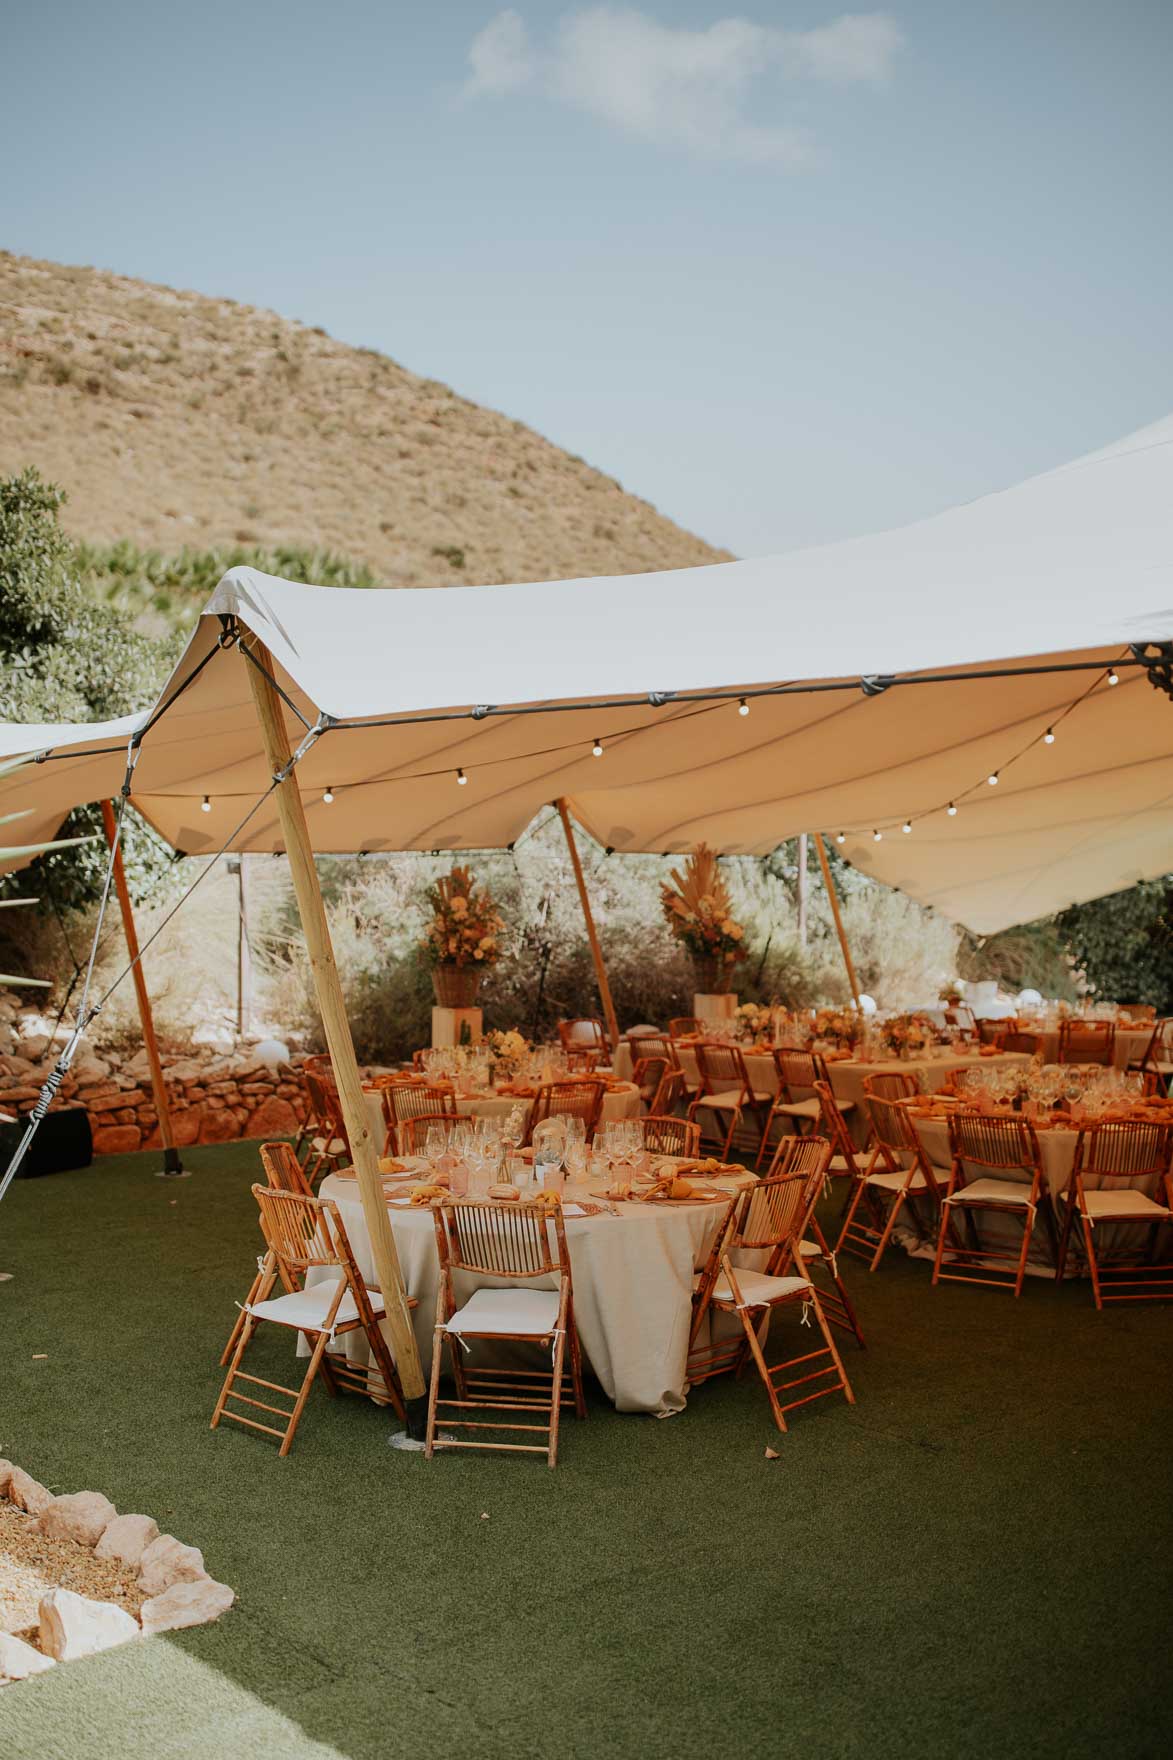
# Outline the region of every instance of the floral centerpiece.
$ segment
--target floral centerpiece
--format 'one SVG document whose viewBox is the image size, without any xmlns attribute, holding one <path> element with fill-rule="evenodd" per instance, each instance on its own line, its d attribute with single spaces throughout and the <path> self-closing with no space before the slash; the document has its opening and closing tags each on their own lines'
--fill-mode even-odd
<svg viewBox="0 0 1173 1760">
<path fill-rule="evenodd" d="M 811 1029 L 812 1042 L 827 1044 L 839 1050 L 852 1050 L 862 1036 L 863 1024 L 862 1017 L 854 1010 L 823 1008 L 816 1012 Z"/>
<path fill-rule="evenodd" d="M 713 852 L 702 842 L 689 856 L 683 871 L 671 870 L 672 883 L 661 884 L 661 908 L 674 938 L 688 951 L 695 965 L 697 990 L 705 994 L 720 993 L 729 989 L 733 966 L 747 957 L 743 944 L 744 930 L 732 915 L 731 901 Z"/>
<path fill-rule="evenodd" d="M 775 1011 L 771 1006 L 746 1002 L 736 1009 L 734 1018 L 739 1036 L 745 1043 L 754 1044 L 772 1042 Z"/>
<path fill-rule="evenodd" d="M 444 1007 L 470 1007 L 476 1002 L 481 972 L 500 958 L 500 938 L 505 926 L 487 889 L 475 885 L 470 869 L 458 866 L 428 889 L 427 899 L 433 913 L 421 942 L 432 965 L 436 1000 Z"/>
<path fill-rule="evenodd" d="M 895 1058 L 904 1059 L 922 1055 L 937 1042 L 937 1031 L 932 1021 L 922 1014 L 908 1013 L 891 1015 L 880 1024 L 879 1035 L 882 1047 Z"/>
<path fill-rule="evenodd" d="M 493 1030 L 486 1037 L 486 1042 L 493 1059 L 496 1077 L 508 1081 L 515 1079 L 522 1065 L 531 1054 L 533 1049 L 532 1043 L 515 1028 L 507 1030 Z"/>
</svg>

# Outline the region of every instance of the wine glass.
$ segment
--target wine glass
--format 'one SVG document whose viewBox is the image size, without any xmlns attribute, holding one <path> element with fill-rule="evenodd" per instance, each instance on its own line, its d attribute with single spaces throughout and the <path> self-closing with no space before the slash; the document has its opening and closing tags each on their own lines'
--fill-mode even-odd
<svg viewBox="0 0 1173 1760">
<path fill-rule="evenodd" d="M 449 1139 L 446 1127 L 440 1123 L 432 1123 L 427 1126 L 425 1141 L 425 1159 L 433 1166 L 437 1165 L 447 1152 Z"/>
<path fill-rule="evenodd" d="M 559 1182 L 557 1176 L 563 1165 L 566 1143 L 564 1120 L 556 1117 L 545 1120 L 534 1129 L 533 1139 L 535 1177 L 539 1186 L 555 1188 Z"/>
</svg>

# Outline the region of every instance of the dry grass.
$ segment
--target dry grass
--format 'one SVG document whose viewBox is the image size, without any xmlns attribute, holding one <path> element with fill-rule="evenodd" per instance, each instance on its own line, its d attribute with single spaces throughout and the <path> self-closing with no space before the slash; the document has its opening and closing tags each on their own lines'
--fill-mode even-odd
<svg viewBox="0 0 1173 1760">
<path fill-rule="evenodd" d="M 624 573 L 706 563 L 724 557 L 606 477 L 508 417 L 477 406 L 373 351 L 346 346 L 317 330 L 262 310 L 114 275 L 0 253 L 0 475 L 31 464 L 70 493 L 64 521 L 74 535 L 102 543 L 125 539 L 162 550 L 240 544 L 318 546 L 367 563 L 386 585 L 437 585 Z"/>
<path fill-rule="evenodd" d="M 146 1597 L 138 1587 L 135 1570 L 117 1562 L 98 1559 L 90 1548 L 68 1539 L 47 1538 L 38 1531 L 34 1519 L 0 1497 L 0 1630 L 19 1635 L 39 1648 L 36 1632 L 40 1599 L 52 1588 L 64 1588 L 93 1600 L 113 1602 L 136 1618 Z"/>
</svg>

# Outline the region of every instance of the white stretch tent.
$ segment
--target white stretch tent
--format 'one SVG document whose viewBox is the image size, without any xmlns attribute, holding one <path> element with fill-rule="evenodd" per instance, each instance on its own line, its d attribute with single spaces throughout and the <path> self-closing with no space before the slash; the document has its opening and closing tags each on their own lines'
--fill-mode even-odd
<svg viewBox="0 0 1173 1760">
<path fill-rule="evenodd" d="M 278 680 L 310 723 L 322 712 L 336 719 L 296 769 L 318 851 L 458 850 L 508 846 L 543 805 L 560 796 L 601 843 L 621 851 L 682 851 L 703 837 L 721 853 L 765 853 L 798 831 L 846 832 L 843 852 L 858 866 L 983 934 L 1173 869 L 1173 703 L 1129 656 L 1130 645 L 1173 641 L 1173 417 L 1071 464 L 905 529 L 776 557 L 649 575 L 437 590 L 324 590 L 234 568 L 220 582 L 161 701 L 188 686 L 146 732 L 134 778 L 133 803 L 169 842 L 191 855 L 216 851 L 268 783 L 245 660 L 231 644 L 217 651 L 228 618 L 259 636 L 275 658 Z M 0 756 L 53 748 L 48 761 L 0 781 L 0 812 L 32 806 L 21 841 L 50 836 L 72 805 L 118 793 L 127 739 L 145 716 L 98 726 L 0 728 Z M 270 851 L 282 846 L 272 800 L 230 841 L 232 849 Z M 896 681 L 870 696 L 859 681 L 879 675 Z M 733 692 L 721 700 L 689 700 L 688 692 Z M 1105 669 L 1121 660 L 1119 684 L 1109 686 Z"/>
</svg>

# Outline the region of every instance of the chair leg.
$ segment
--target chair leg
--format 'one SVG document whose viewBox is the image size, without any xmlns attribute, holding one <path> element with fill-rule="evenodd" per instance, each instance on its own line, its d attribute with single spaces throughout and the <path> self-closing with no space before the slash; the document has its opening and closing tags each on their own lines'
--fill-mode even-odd
<svg viewBox="0 0 1173 1760">
<path fill-rule="evenodd" d="M 777 1115 L 776 1110 L 776 1103 L 772 1103 L 768 1112 L 762 1134 L 758 1154 L 754 1164 L 755 1172 L 760 1171 L 761 1163 L 766 1150 L 769 1139 L 769 1133 Z"/>
<path fill-rule="evenodd" d="M 1020 1296 L 1024 1281 L 1028 1255 L 1033 1233 L 1034 1216 L 1032 1211 L 1028 1209 L 1024 1219 L 1023 1241 L 1019 1259 L 1014 1288 L 1014 1295 L 1016 1299 Z"/>
<path fill-rule="evenodd" d="M 328 1333 L 324 1331 L 319 1333 L 284 1436 L 278 1451 L 280 1457 L 286 1456 L 291 1448 L 292 1442 L 328 1341 Z"/>
<path fill-rule="evenodd" d="M 432 1365 L 429 1389 L 429 1397 L 426 1426 L 425 1449 L 425 1458 L 431 1460 L 434 1454 L 438 1393 L 442 1367 L 442 1358 L 444 1331 L 443 1326 L 437 1325 L 434 1331 Z M 454 1352 L 458 1347 L 454 1344 Z"/>
<path fill-rule="evenodd" d="M 582 1378 L 582 1357 L 581 1344 L 573 1309 L 572 1303 L 568 1311 L 567 1325 L 569 1330 L 572 1384 L 574 1389 L 576 1417 L 581 1420 L 586 1419 L 587 1413 Z"/>
<path fill-rule="evenodd" d="M 854 1220 L 855 1214 L 862 1199 L 866 1188 L 865 1179 L 857 1178 L 852 1180 L 854 1189 L 849 1195 L 850 1201 L 846 1209 L 835 1250 L 837 1254 L 844 1249 L 844 1243 Z"/>
<path fill-rule="evenodd" d="M 1060 1232 L 1058 1249 L 1056 1255 L 1056 1282 L 1062 1282 L 1065 1276 L 1076 1206 L 1069 1196 L 1063 1203 L 1063 1220 Z"/>
<path fill-rule="evenodd" d="M 890 1208 L 874 1255 L 869 1267 L 869 1272 L 874 1273 L 880 1263 L 896 1221 L 908 1195 L 906 1191 L 901 1191 L 896 1196 Z"/>
<path fill-rule="evenodd" d="M 561 1392 L 566 1339 L 565 1328 L 556 1333 L 553 1356 L 549 1438 L 547 1457 L 549 1469 L 555 1468 L 557 1463 Z"/>
<path fill-rule="evenodd" d="M 784 1434 L 787 1430 L 786 1420 L 776 1393 L 772 1385 L 770 1374 L 755 1328 L 751 1322 L 749 1310 L 742 1308 L 740 1315 L 749 1350 L 753 1356 L 769 1399 L 776 1426 Z"/>
<path fill-rule="evenodd" d="M 1096 1259 L 1093 1235 L 1090 1219 L 1082 1213 L 1080 1219 L 1084 1239 L 1085 1251 L 1089 1273 L 1091 1279 L 1096 1309 L 1102 1312 L 1103 1303 L 1098 1264 Z"/>
<path fill-rule="evenodd" d="M 811 1298 L 817 1320 L 824 1337 L 829 1352 L 837 1370 L 842 1390 L 848 1403 L 854 1405 L 855 1397 L 816 1291 L 812 1287 Z"/>
</svg>

